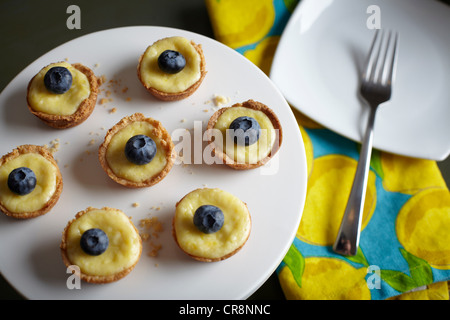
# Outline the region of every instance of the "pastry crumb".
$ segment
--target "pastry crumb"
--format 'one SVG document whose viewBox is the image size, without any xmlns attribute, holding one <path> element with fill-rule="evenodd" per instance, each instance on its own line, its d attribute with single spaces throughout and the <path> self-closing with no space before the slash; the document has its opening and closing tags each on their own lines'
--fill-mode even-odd
<svg viewBox="0 0 450 320">
<path fill-rule="evenodd" d="M 231 100 L 229 99 L 231 98 L 220 95 L 215 95 L 213 99 L 214 104 L 215 106 L 219 106 L 227 103 Z"/>
<path fill-rule="evenodd" d="M 151 257 L 155 257 L 157 256 L 159 251 L 162 247 L 160 244 L 156 245 L 155 244 L 151 244 L 152 248 L 147 254 L 147 255 Z"/>
<path fill-rule="evenodd" d="M 114 107 L 110 109 L 109 112 L 111 114 L 113 114 L 117 112 L 117 108 L 115 107 Z"/>
<path fill-rule="evenodd" d="M 104 83 L 107 81 L 105 80 L 107 80 L 105 75 L 102 75 L 102 77 L 101 75 L 99 79 L 98 77 L 98 83 L 100 86 Z"/>
<path fill-rule="evenodd" d="M 135 207 L 135 208 L 140 206 L 141 205 L 137 202 L 135 202 L 131 205 L 134 207 Z"/>
<path fill-rule="evenodd" d="M 143 242 L 148 242 L 150 247 L 147 255 L 151 257 L 156 257 L 163 246 L 155 240 L 159 239 L 159 234 L 163 231 L 163 227 L 161 222 L 159 221 L 157 217 L 151 217 L 149 218 L 141 219 L 139 223 L 140 228 L 144 229 L 144 231 L 140 232 L 141 238 Z"/>
<path fill-rule="evenodd" d="M 50 152 L 50 153 L 54 154 L 59 150 L 60 144 L 59 139 L 57 138 L 49 142 L 49 146 L 48 144 L 44 144 L 43 147 L 47 148 Z"/>
<path fill-rule="evenodd" d="M 101 95 L 102 93 L 102 98 L 99 97 L 98 104 L 106 107 L 107 103 L 113 102 L 112 94 L 115 93 L 121 94 L 125 94 L 130 91 L 128 86 L 122 86 L 122 81 L 115 76 L 111 79 L 107 79 L 104 75 L 99 79 L 99 83 L 105 84 L 100 90 Z M 109 109 L 109 113 L 113 113 L 116 112 L 116 108 Z M 132 99 L 129 97 L 124 100 L 129 101 Z"/>
<path fill-rule="evenodd" d="M 151 218 L 141 219 L 140 222 L 140 226 L 147 229 L 153 229 L 157 231 L 158 232 L 162 231 L 162 225 L 160 221 L 159 221 L 157 217 L 149 217 Z"/>
</svg>

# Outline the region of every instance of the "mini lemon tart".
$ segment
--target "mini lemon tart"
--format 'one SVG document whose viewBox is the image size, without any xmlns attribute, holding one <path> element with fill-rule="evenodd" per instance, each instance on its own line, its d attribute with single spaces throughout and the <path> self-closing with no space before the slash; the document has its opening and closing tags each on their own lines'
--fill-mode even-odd
<svg viewBox="0 0 450 320">
<path fill-rule="evenodd" d="M 89 117 L 93 111 L 96 104 L 100 81 L 89 68 L 79 63 L 71 64 L 64 62 L 57 62 L 49 65 L 43 68 L 33 77 L 29 83 L 27 91 L 27 102 L 30 112 L 48 125 L 55 128 L 61 129 L 73 127 L 79 125 Z"/>
<path fill-rule="evenodd" d="M 237 253 L 245 244 L 250 234 L 251 228 L 251 218 L 246 204 L 235 196 L 227 192 L 217 188 L 201 188 L 193 191 L 182 198 L 176 205 L 175 215 L 173 219 L 173 236 L 178 246 L 187 254 L 196 260 L 208 262 L 218 261 L 226 259 Z"/>
<path fill-rule="evenodd" d="M 175 36 L 158 40 L 147 48 L 140 58 L 137 69 L 138 77 L 145 88 L 153 95 L 159 99 L 167 101 L 180 100 L 186 98 L 194 93 L 198 88 L 202 82 L 206 74 L 205 63 L 205 58 L 201 46 L 183 37 Z"/>
<path fill-rule="evenodd" d="M 128 216 L 120 210 L 106 207 L 99 209 L 90 207 L 85 210 L 78 212 L 73 220 L 69 221 L 62 234 L 62 241 L 60 246 L 63 262 L 68 267 L 72 265 L 78 266 L 81 279 L 92 283 L 107 283 L 119 280 L 124 277 L 132 271 L 140 258 L 142 251 L 142 241 L 136 228 Z"/>
<path fill-rule="evenodd" d="M 274 156 L 281 146 L 282 140 L 282 128 L 279 120 L 275 113 L 268 107 L 262 103 L 252 100 L 241 103 L 237 103 L 231 106 L 220 109 L 213 114 L 208 123 L 206 132 L 207 138 L 210 143 L 214 154 L 224 161 L 224 163 L 233 168 L 242 170 L 256 168 L 265 164 Z"/>
<path fill-rule="evenodd" d="M 159 182 L 168 174 L 172 167 L 175 158 L 174 145 L 170 135 L 160 122 L 151 118 L 146 118 L 142 113 L 136 113 L 122 119 L 108 131 L 102 144 L 99 148 L 99 159 L 102 167 L 111 179 L 122 185 L 133 188 L 149 187 Z"/>
<path fill-rule="evenodd" d="M 0 160 L 0 210 L 9 216 L 20 219 L 28 219 L 43 215 L 51 210 L 57 202 L 62 191 L 63 185 L 62 176 L 57 164 L 49 150 L 44 147 L 33 145 L 22 145 L 5 155 Z"/>
</svg>

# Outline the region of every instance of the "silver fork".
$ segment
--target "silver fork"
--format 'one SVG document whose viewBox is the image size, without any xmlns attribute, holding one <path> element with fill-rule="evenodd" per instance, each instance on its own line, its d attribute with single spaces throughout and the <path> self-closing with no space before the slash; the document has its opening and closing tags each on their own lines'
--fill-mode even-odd
<svg viewBox="0 0 450 320">
<path fill-rule="evenodd" d="M 370 107 L 370 111 L 366 129 L 361 148 L 360 155 L 355 176 L 345 212 L 341 224 L 333 249 L 337 253 L 342 255 L 353 256 L 357 253 L 363 209 L 367 185 L 367 180 L 370 164 L 376 111 L 379 105 L 391 99 L 392 84 L 394 77 L 396 66 L 397 45 L 398 37 L 397 33 L 388 32 L 387 39 L 385 41 L 385 32 L 377 30 L 374 37 L 367 59 L 367 66 L 362 75 L 360 93 Z"/>
</svg>

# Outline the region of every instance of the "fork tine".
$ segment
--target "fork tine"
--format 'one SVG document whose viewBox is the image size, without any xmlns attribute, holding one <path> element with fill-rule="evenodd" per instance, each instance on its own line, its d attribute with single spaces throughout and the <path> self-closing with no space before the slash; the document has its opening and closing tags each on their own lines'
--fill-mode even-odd
<svg viewBox="0 0 450 320">
<path fill-rule="evenodd" d="M 388 70 L 389 69 L 385 68 L 388 54 L 389 50 L 389 47 L 391 39 L 391 32 L 388 32 L 388 38 L 387 38 L 384 50 L 384 54 L 382 62 L 380 64 L 380 73 L 381 73 L 379 78 L 377 78 L 377 82 L 382 84 L 386 83 L 384 81 L 385 78 L 386 80 L 386 73 Z M 380 44 L 380 46 L 381 48 L 382 44 Z"/>
<path fill-rule="evenodd" d="M 395 68 L 396 58 L 397 52 L 397 48 L 398 34 L 396 31 L 395 35 L 393 47 L 392 54 L 390 61 L 390 64 L 388 70 L 388 74 L 386 79 L 386 83 L 387 85 L 391 85 L 393 80 Z M 386 56 L 387 54 L 387 49 L 386 51 Z"/>
<path fill-rule="evenodd" d="M 383 69 L 380 66 L 379 60 L 380 58 L 381 50 L 383 46 L 383 43 L 385 34 L 383 30 L 380 31 L 380 39 L 376 44 L 377 51 L 375 57 L 371 58 L 373 59 L 372 64 L 371 77 L 369 78 L 371 82 L 375 82 L 379 77 L 380 71 L 381 73 Z"/>
<path fill-rule="evenodd" d="M 379 33 L 379 29 L 377 29 L 374 37 L 368 54 L 366 58 L 366 64 L 365 62 L 366 68 L 364 76 L 363 74 L 363 79 L 366 81 L 368 81 L 371 76 L 373 71 L 372 68 L 374 63 L 373 54 L 373 53 L 375 49 L 375 45 L 380 32 Z"/>
<path fill-rule="evenodd" d="M 387 39 L 385 41 L 385 32 L 383 30 L 377 29 L 375 34 L 368 54 L 366 60 L 366 69 L 363 78 L 366 82 L 369 81 L 373 83 L 377 82 L 386 85 L 390 85 L 393 79 L 395 67 L 396 53 L 397 47 L 398 35 L 395 31 L 394 36 L 393 45 L 391 46 L 393 36 L 392 32 L 388 32 Z M 392 52 L 388 60 L 389 51 L 393 51 Z"/>
</svg>

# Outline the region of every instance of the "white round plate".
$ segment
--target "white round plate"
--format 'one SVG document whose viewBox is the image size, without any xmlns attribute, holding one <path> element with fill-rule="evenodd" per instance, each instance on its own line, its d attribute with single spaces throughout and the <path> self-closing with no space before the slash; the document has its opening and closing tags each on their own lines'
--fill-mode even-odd
<svg viewBox="0 0 450 320">
<path fill-rule="evenodd" d="M 46 215 L 33 219 L 20 221 L 0 214 L 0 269 L 5 278 L 28 299 L 245 299 L 264 283 L 280 263 L 293 240 L 301 217 L 306 191 L 306 163 L 303 143 L 294 117 L 286 101 L 267 76 L 240 54 L 220 43 L 204 36 L 177 29 L 141 26 L 112 29 L 90 34 L 61 45 L 38 59 L 16 76 L 0 95 L 0 153 L 4 155 L 20 144 L 50 145 L 55 139 L 59 139 L 59 148 L 55 155 L 62 173 L 64 184 L 63 192 L 56 206 Z M 141 231 L 139 220 L 156 216 L 164 227 L 158 238 L 152 238 L 151 243 L 162 246 L 155 258 L 147 254 L 152 248 L 149 241 L 143 241 L 143 253 L 135 269 L 126 277 L 114 283 L 103 285 L 94 285 L 82 282 L 79 290 L 62 263 L 59 246 L 63 229 L 76 213 L 90 206 L 99 208 L 105 206 L 122 209 Z M 128 189 L 113 182 L 102 169 L 98 160 L 97 152 L 107 130 L 122 118 L 136 112 L 140 112 L 161 122 L 172 135 L 176 147 L 183 146 L 181 134 L 190 129 L 193 144 L 191 152 L 196 158 L 193 164 L 176 164 L 166 178 L 153 187 L 141 189 Z M 252 230 L 248 242 L 235 256 L 218 263 L 204 263 L 195 261 L 180 251 L 172 237 L 172 220 L 176 202 L 189 192 L 206 186 L 221 188 L 235 195 L 248 204 L 252 219 Z M 208 165 L 202 155 L 202 131 L 216 107 L 212 102 L 215 94 L 230 98 L 227 105 L 252 99 L 265 103 L 276 112 L 283 127 L 284 138 L 279 154 L 265 166 L 249 171 L 239 171 L 217 164 Z M 93 114 L 79 126 L 64 130 L 57 130 L 46 126 L 29 112 L 26 105 L 26 91 L 29 80 L 45 65 L 66 59 L 71 63 L 80 62 L 93 69 L 97 76 L 105 75 L 106 79 Z M 183 36 L 203 46 L 208 74 L 199 89 L 189 98 L 176 102 L 163 102 L 152 97 L 139 82 L 136 71 L 139 56 L 156 40 L 171 36 Z"/>
<path fill-rule="evenodd" d="M 450 153 L 450 110 L 449 106 L 450 92 L 448 85 L 450 81 L 450 38 L 448 32 L 450 28 L 450 7 L 437 1 L 421 0 L 302 0 L 291 17 L 279 43 L 272 67 L 271 78 L 292 106 L 331 130 L 358 142 L 362 140 L 368 109 L 358 96 L 359 77 L 374 35 L 373 22 L 380 21 L 380 28 L 397 30 L 399 34 L 399 46 L 396 78 L 393 87 L 392 99 L 381 106 L 377 114 L 374 137 L 374 148 L 402 155 L 443 161 Z"/>
</svg>

